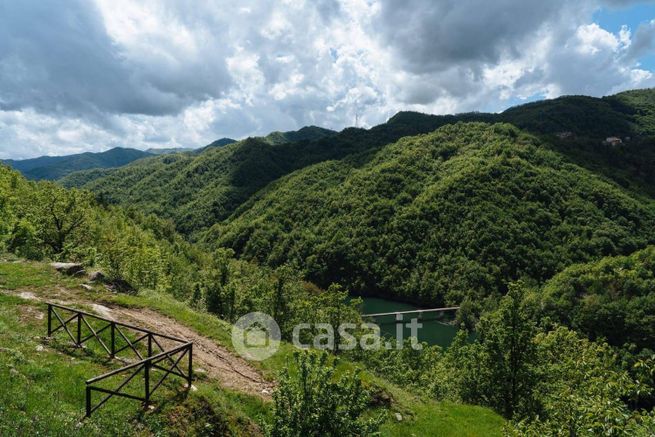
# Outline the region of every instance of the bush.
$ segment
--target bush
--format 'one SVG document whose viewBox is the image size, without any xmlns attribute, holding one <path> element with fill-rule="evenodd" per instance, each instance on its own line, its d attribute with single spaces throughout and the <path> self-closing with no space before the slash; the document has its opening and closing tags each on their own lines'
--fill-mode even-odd
<svg viewBox="0 0 655 437">
<path fill-rule="evenodd" d="M 267 435 L 277 437 L 341 436 L 363 436 L 375 434 L 382 422 L 383 417 L 363 418 L 368 405 L 369 395 L 362 385 L 357 371 L 344 373 L 339 379 L 335 379 L 337 360 L 329 358 L 327 353 L 318 354 L 296 352 L 294 356 L 295 368 L 291 370 L 288 365 L 279 377 L 279 385 L 273 396 L 274 404 L 272 421 L 266 427 Z"/>
</svg>

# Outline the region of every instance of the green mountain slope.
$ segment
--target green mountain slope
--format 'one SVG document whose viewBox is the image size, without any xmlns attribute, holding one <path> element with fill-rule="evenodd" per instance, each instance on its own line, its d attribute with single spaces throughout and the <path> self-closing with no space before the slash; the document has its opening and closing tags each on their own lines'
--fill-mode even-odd
<svg viewBox="0 0 655 437">
<path fill-rule="evenodd" d="M 543 137 L 548 146 L 563 154 L 576 163 L 588 169 L 601 174 L 636 192 L 647 194 L 651 197 L 655 196 L 655 127 L 654 117 L 655 111 L 655 89 L 645 89 L 626 92 L 600 99 L 583 96 L 568 96 L 555 99 L 536 102 L 511 108 L 496 116 L 496 120 L 510 123 Z M 608 137 L 620 137 L 621 144 L 609 145 L 604 140 Z"/>
<path fill-rule="evenodd" d="M 544 287 L 540 297 L 545 314 L 553 320 L 565 324 L 594 338 L 605 338 L 611 344 L 621 346 L 625 343 L 632 343 L 641 348 L 652 348 L 655 341 L 655 256 L 655 247 L 650 246 L 627 256 L 608 257 L 596 262 L 571 266 L 547 282 Z"/>
<path fill-rule="evenodd" d="M 577 164 L 611 179 L 634 192 L 650 196 L 655 195 L 655 140 L 646 135 L 652 131 L 648 115 L 655 110 L 655 92 L 651 90 L 639 90 L 601 99 L 581 96 L 570 96 L 522 105 L 498 114 L 473 113 L 439 116 L 402 111 L 385 123 L 367 130 L 348 127 L 339 133 L 316 127 L 307 127 L 295 132 L 275 132 L 263 138 L 252 138 L 216 149 L 208 147 L 195 152 L 196 156 L 149 158 L 120 169 L 87 171 L 72 174 L 61 181 L 65 186 L 89 188 L 106 201 L 134 205 L 146 212 L 152 212 L 174 220 L 178 229 L 188 235 L 197 233 L 226 218 L 253 194 L 275 180 L 294 171 L 319 162 L 358 155 L 356 159 L 363 163 L 378 149 L 403 137 L 430 132 L 444 125 L 464 121 L 509 122 L 542 137 L 542 146 L 556 150 Z M 617 147 L 602 144 L 607 136 L 632 137 Z M 558 138 L 564 132 L 569 132 L 570 136 Z"/>
<path fill-rule="evenodd" d="M 538 139 L 506 124 L 462 123 L 443 127 L 431 134 L 403 139 L 381 149 L 363 164 L 353 158 L 313 165 L 273 184 L 242 207 L 225 224 L 215 226 L 207 236 L 207 242 L 231 247 L 244 256 L 273 266 L 290 261 L 305 270 L 309 278 L 322 285 L 338 280 L 357 293 L 392 295 L 429 304 L 460 302 L 464 297 L 486 296 L 505 292 L 505 282 L 523 277 L 544 281 L 570 264 L 633 251 L 654 241 L 655 210 L 651 202 L 637 200 L 616 186 L 545 148 Z"/>
<path fill-rule="evenodd" d="M 275 131 L 264 137 L 265 141 L 272 145 L 308 140 L 313 140 L 331 137 L 337 134 L 335 131 L 315 126 L 307 126 L 295 131 L 289 131 L 285 132 Z"/>
<path fill-rule="evenodd" d="M 620 93 L 607 99 L 617 110 L 625 113 L 633 125 L 633 129 L 636 134 L 650 136 L 655 135 L 655 89 L 651 88 L 652 89 L 633 90 Z"/>
<path fill-rule="evenodd" d="M 568 131 L 580 136 L 595 138 L 604 138 L 608 136 L 623 136 L 631 134 L 631 126 L 628 120 L 622 113 L 617 111 L 608 100 L 584 96 L 567 96 L 554 99 L 534 102 L 510 108 L 499 115 L 498 118 L 534 133 L 551 134 Z"/>
<path fill-rule="evenodd" d="M 209 148 L 198 155 L 181 154 L 150 158 L 121 168 L 72 174 L 60 182 L 69 187 L 83 187 L 92 191 L 105 202 L 134 205 L 146 213 L 154 213 L 173 220 L 181 232 L 189 234 L 205 229 L 226 218 L 253 194 L 271 182 L 293 171 L 315 163 L 344 157 L 371 149 L 375 149 L 406 135 L 428 132 L 453 120 L 452 116 L 440 117 L 421 114 L 399 114 L 387 123 L 368 130 L 349 128 L 336 135 L 327 135 L 330 131 L 317 128 L 302 129 L 296 134 L 284 133 L 288 136 L 301 136 L 310 138 L 294 142 L 280 143 L 270 138 L 251 138 L 218 148 Z"/>
<path fill-rule="evenodd" d="M 153 155 L 151 153 L 133 149 L 116 147 L 107 151 L 98 153 L 87 152 L 79 154 L 63 156 L 44 156 L 36 158 L 23 160 L 7 160 L 3 162 L 20 171 L 25 176 L 30 179 L 38 180 L 42 179 L 55 180 L 73 172 L 94 168 L 102 168 L 119 167 L 139 159 Z"/>
</svg>

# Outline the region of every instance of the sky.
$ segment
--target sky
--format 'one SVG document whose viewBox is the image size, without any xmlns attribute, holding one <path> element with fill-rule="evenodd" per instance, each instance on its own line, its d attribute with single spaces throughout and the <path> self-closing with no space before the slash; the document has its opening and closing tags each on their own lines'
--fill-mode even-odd
<svg viewBox="0 0 655 437">
<path fill-rule="evenodd" d="M 137 148 L 200 147 L 222 137 L 241 138 L 313 124 L 338 130 L 354 125 L 369 127 L 383 122 L 402 109 L 438 114 L 474 111 L 500 111 L 519 103 L 569 94 L 609 95 L 623 90 L 655 86 L 655 3 L 635 0 L 311 0 L 254 1 L 164 0 L 0 0 L 0 160 L 107 150 L 116 146 Z"/>
</svg>

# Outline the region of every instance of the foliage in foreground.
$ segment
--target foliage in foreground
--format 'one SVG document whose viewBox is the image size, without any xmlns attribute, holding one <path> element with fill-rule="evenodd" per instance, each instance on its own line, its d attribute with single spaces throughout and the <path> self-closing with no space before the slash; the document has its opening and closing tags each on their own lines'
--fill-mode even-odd
<svg viewBox="0 0 655 437">
<path fill-rule="evenodd" d="M 627 256 L 609 257 L 597 262 L 575 265 L 568 268 L 548 281 L 537 298 L 545 314 L 550 321 L 561 323 L 587 335 L 592 339 L 603 338 L 609 343 L 615 346 L 634 345 L 639 349 L 655 347 L 655 271 L 655 246 L 650 246 Z"/>
<path fill-rule="evenodd" d="M 556 326 L 546 330 L 541 329 L 532 300 L 527 298 L 524 284 L 514 284 L 500 302 L 497 309 L 485 314 L 477 326 L 477 337 L 471 341 L 462 330 L 452 345 L 445 351 L 437 347 L 425 347 L 423 351 L 383 351 L 355 356 L 383 376 L 439 400 L 448 400 L 491 407 L 512 421 L 511 433 L 534 435 L 650 435 L 655 431 L 655 357 L 635 356 L 627 365 L 620 353 L 605 342 L 592 341 L 565 327 Z"/>
<path fill-rule="evenodd" d="M 358 371 L 345 373 L 338 378 L 334 375 L 338 365 L 335 359 L 330 359 L 327 353 L 316 354 L 295 352 L 294 356 L 295 366 L 285 368 L 278 381 L 279 386 L 274 394 L 273 416 L 266 433 L 273 437 L 330 436 L 365 436 L 375 434 L 383 421 L 383 417 L 365 417 L 368 408 L 369 396 L 362 384 Z"/>
</svg>

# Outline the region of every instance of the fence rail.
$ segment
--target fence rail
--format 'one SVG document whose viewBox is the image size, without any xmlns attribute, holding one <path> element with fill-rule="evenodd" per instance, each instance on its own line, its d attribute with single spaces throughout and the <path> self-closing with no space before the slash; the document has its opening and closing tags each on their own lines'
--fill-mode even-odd
<svg viewBox="0 0 655 437">
<path fill-rule="evenodd" d="M 114 396 L 118 396 L 140 401 L 148 406 L 152 395 L 171 374 L 186 380 L 188 389 L 193 383 L 193 343 L 186 340 L 152 331 L 147 329 L 98 316 L 84 311 L 53 303 L 48 303 L 48 338 L 62 329 L 77 347 L 82 347 L 87 342 L 93 339 L 97 341 L 111 359 L 126 359 L 117 355 L 124 351 L 130 351 L 137 360 L 118 369 L 90 379 L 86 381 L 86 418 Z M 123 391 L 129 382 L 143 372 L 143 396 L 133 395 Z M 118 375 L 128 375 L 115 389 L 102 388 L 95 384 Z M 92 402 L 93 391 L 108 395 L 94 406 Z M 106 324 L 96 331 L 88 320 L 95 320 Z M 153 386 L 153 371 L 164 372 Z M 100 335 L 109 329 L 109 347 Z M 138 337 L 131 341 L 126 334 L 127 330 L 133 331 Z M 163 341 L 174 342 L 177 346 L 166 349 Z M 187 369 L 182 371 L 181 363 L 187 357 Z M 69 328 L 69 324 L 75 325 L 73 334 Z M 86 329 L 90 333 L 83 337 L 82 332 Z M 118 348 L 121 339 L 125 345 Z M 159 353 L 154 353 L 155 346 L 159 349 Z M 73 315 L 61 316 L 65 312 Z M 140 345 L 145 351 L 139 350 Z"/>
</svg>

